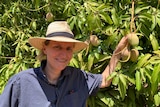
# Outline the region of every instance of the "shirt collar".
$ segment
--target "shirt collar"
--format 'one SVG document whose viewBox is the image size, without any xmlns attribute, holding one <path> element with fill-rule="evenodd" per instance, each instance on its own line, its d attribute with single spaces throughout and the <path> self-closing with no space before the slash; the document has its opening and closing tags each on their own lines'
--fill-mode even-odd
<svg viewBox="0 0 160 107">
<path fill-rule="evenodd" d="M 48 80 L 44 72 L 44 70 L 43 70 L 46 65 L 47 61 L 45 60 L 44 59 L 41 63 L 40 70 L 39 69 L 39 74 L 40 78 L 47 82 L 48 82 Z M 71 71 L 68 66 L 62 71 L 60 78 L 58 79 L 61 80 L 66 76 L 71 74 Z"/>
</svg>

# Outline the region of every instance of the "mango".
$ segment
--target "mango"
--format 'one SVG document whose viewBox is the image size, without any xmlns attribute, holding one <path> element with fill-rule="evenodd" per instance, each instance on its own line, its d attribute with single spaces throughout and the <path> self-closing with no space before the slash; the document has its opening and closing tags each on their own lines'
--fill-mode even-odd
<svg viewBox="0 0 160 107">
<path fill-rule="evenodd" d="M 49 11 L 46 15 L 46 19 L 48 22 L 52 22 L 53 21 L 53 17 L 54 17 L 52 13 L 50 12 Z"/>
<path fill-rule="evenodd" d="M 128 47 L 126 47 L 121 53 L 121 62 L 127 62 L 130 58 L 130 51 Z"/>
<path fill-rule="evenodd" d="M 128 36 L 128 40 L 129 44 L 133 46 L 137 46 L 139 43 L 139 39 L 137 35 L 135 35 L 137 34 L 133 32 L 131 33 L 130 33 L 126 36 Z"/>
<path fill-rule="evenodd" d="M 97 46 L 101 43 L 100 42 L 97 36 L 95 35 L 90 35 L 90 41 L 93 46 Z"/>
<path fill-rule="evenodd" d="M 134 62 L 138 59 L 139 53 L 140 52 L 136 49 L 131 49 L 131 54 L 130 59 L 133 63 Z"/>
</svg>

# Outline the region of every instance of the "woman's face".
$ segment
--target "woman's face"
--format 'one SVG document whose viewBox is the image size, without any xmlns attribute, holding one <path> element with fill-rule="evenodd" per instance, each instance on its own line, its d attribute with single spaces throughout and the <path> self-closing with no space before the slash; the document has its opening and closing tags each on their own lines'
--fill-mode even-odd
<svg viewBox="0 0 160 107">
<path fill-rule="evenodd" d="M 53 70 L 57 70 L 61 71 L 62 70 L 67 66 L 71 59 L 73 54 L 74 43 L 61 42 L 49 41 L 49 44 L 48 45 L 44 45 L 43 51 L 47 58 L 47 65 L 53 69 Z"/>
</svg>

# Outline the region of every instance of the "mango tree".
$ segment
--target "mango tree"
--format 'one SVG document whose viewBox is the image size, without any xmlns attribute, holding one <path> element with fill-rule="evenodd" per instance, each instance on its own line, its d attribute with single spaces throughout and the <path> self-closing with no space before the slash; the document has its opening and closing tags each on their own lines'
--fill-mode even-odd
<svg viewBox="0 0 160 107">
<path fill-rule="evenodd" d="M 70 63 L 71 66 L 81 68 L 87 72 L 98 73 L 102 73 L 108 63 L 113 52 L 116 46 L 122 37 L 127 35 L 134 34 L 133 38 L 138 38 L 129 43 L 120 53 L 125 56 L 119 62 L 115 70 L 108 79 L 113 79 L 111 86 L 104 89 L 100 89 L 96 95 L 89 98 L 87 102 L 87 107 L 127 107 L 160 106 L 160 52 L 159 48 L 160 20 L 160 6 L 159 8 L 160 1 L 156 0 L 78 0 L 32 0 L 28 1 L 18 0 L 10 0 L 9 2 L 5 0 L 1 0 L 0 3 L 0 92 L 1 94 L 6 83 L 11 76 L 21 71 L 32 67 L 36 67 L 40 65 L 40 62 L 35 59 L 38 51 L 28 44 L 28 38 L 34 36 L 45 36 L 46 27 L 51 21 L 62 20 L 67 20 L 77 39 L 90 43 L 87 49 L 75 54 Z M 136 45 L 132 45 L 133 41 Z M 123 51 L 127 49 L 127 52 Z"/>
</svg>

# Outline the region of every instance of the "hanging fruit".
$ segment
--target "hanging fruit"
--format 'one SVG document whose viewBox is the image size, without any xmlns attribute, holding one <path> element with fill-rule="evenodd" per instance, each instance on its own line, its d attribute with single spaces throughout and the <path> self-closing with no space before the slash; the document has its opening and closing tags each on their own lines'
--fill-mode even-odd
<svg viewBox="0 0 160 107">
<path fill-rule="evenodd" d="M 119 61 L 123 62 L 127 62 L 130 58 L 130 51 L 128 47 L 125 47 L 121 53 L 121 60 Z"/>
<path fill-rule="evenodd" d="M 139 42 L 139 39 L 137 35 L 135 35 L 137 34 L 133 32 L 131 33 L 130 33 L 126 35 L 128 39 L 128 44 L 126 44 L 124 48 L 119 50 L 120 51 L 116 52 L 116 56 L 118 54 L 122 55 L 121 56 L 120 62 L 125 62 L 129 61 L 129 60 L 133 62 L 137 61 L 139 55 L 139 51 L 134 47 L 138 46 Z"/>
<path fill-rule="evenodd" d="M 133 63 L 134 62 L 138 59 L 139 53 L 140 52 L 136 49 L 131 49 L 131 54 L 130 59 Z"/>
<path fill-rule="evenodd" d="M 135 35 L 137 34 L 133 32 L 131 33 L 130 33 L 126 36 L 128 36 L 128 41 L 130 45 L 134 47 L 137 46 L 138 46 L 139 42 L 139 39 L 137 35 Z"/>
<path fill-rule="evenodd" d="M 54 17 L 52 13 L 50 12 L 49 11 L 46 15 L 46 21 L 51 22 L 52 22 Z"/>
<path fill-rule="evenodd" d="M 97 46 L 101 43 L 100 42 L 97 36 L 95 35 L 90 35 L 90 42 L 93 46 Z"/>
</svg>

